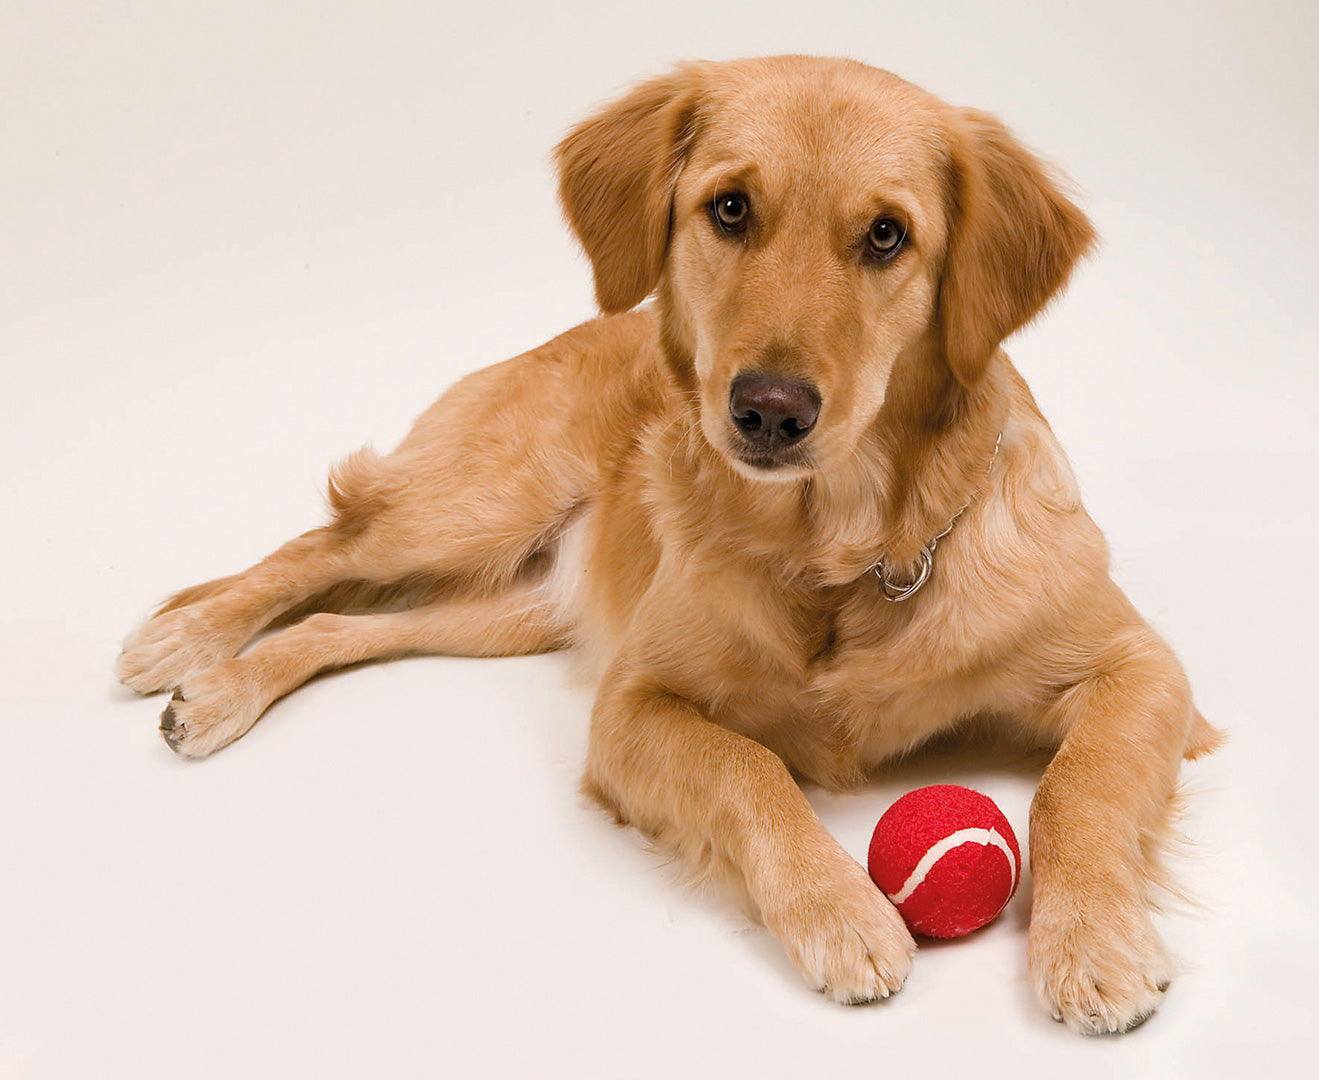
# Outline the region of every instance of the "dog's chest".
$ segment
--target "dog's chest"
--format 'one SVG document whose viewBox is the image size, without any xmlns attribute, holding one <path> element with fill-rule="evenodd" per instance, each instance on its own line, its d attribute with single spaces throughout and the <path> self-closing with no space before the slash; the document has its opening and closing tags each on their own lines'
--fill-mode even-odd
<svg viewBox="0 0 1319 1080">
<path fill-rule="evenodd" d="M 799 774 L 830 787 L 845 786 L 885 760 L 908 750 L 982 706 L 987 687 L 958 643 L 932 629 L 943 606 L 933 589 L 923 609 L 905 608 L 885 600 L 871 581 L 866 580 L 806 601 L 743 608 L 745 619 L 718 648 L 703 649 L 704 675 L 689 685 L 697 693 L 702 682 L 722 689 L 719 697 L 706 702 L 712 719 L 769 745 Z M 764 634 L 763 627 L 796 617 L 791 633 Z M 730 686 L 729 668 L 720 668 L 720 660 L 735 657 L 736 685 Z"/>
<path fill-rule="evenodd" d="M 678 644 L 648 658 L 648 665 L 668 687 L 700 705 L 712 720 L 770 746 L 798 773 L 834 787 L 947 722 L 949 703 L 940 692 L 927 693 L 926 677 L 933 677 L 933 665 L 907 642 L 912 619 L 881 597 L 869 580 L 835 590 L 766 589 L 763 577 L 738 574 L 726 564 L 707 573 L 689 571 L 682 583 L 646 609 L 666 613 L 657 639 Z"/>
<path fill-rule="evenodd" d="M 914 743 L 947 721 L 951 704 L 936 686 L 935 653 L 916 633 L 926 623 L 917 610 L 885 601 L 874 578 L 826 589 L 798 586 L 768 574 L 759 561 L 738 559 L 726 545 L 702 544 L 655 550 L 655 560 L 634 558 L 626 566 L 648 562 L 654 569 L 620 594 L 615 579 L 622 571 L 623 560 L 602 560 L 600 540 L 592 550 L 593 515 L 584 515 L 564 533 L 548 588 L 556 607 L 575 625 L 580 658 L 591 675 L 602 677 L 620 652 L 667 690 L 697 704 L 711 720 L 771 747 L 796 773 L 829 786 L 842 786 L 868 767 Z M 921 599 L 927 612 L 937 593 Z M 618 595 L 634 596 L 632 603 L 619 603 Z"/>
</svg>

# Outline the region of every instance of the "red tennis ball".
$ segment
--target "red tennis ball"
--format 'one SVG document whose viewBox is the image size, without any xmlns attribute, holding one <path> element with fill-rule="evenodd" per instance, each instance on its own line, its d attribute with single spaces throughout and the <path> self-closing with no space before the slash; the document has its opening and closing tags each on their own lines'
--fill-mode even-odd
<svg viewBox="0 0 1319 1080">
<path fill-rule="evenodd" d="M 908 792 L 889 807 L 877 824 L 869 847 L 868 867 L 871 878 L 896 906 L 913 932 L 936 938 L 958 938 L 987 924 L 999 914 L 1016 891 L 1020 875 L 1020 848 L 1010 824 L 991 798 L 970 789 L 953 785 L 935 785 Z"/>
</svg>

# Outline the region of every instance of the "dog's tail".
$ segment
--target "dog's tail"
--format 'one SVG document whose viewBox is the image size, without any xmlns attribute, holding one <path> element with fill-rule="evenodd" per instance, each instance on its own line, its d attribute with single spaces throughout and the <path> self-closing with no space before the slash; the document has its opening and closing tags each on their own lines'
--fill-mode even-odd
<svg viewBox="0 0 1319 1080">
<path fill-rule="evenodd" d="M 1184 756 L 1189 761 L 1217 751 L 1227 740 L 1227 733 L 1211 725 L 1197 709 L 1196 709 Z"/>
</svg>

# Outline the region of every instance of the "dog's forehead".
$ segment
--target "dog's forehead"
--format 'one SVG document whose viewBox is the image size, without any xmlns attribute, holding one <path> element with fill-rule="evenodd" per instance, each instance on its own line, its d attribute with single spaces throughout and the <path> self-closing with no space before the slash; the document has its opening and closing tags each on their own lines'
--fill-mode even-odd
<svg viewBox="0 0 1319 1080">
<path fill-rule="evenodd" d="M 936 185 L 946 157 L 944 106 L 938 100 L 891 74 L 854 63 L 805 64 L 790 67 L 739 71 L 735 77 L 716 82 L 703 103 L 693 160 L 741 162 L 778 175 L 781 183 L 792 185 L 829 183 L 833 179 L 852 185 L 896 185 L 919 190 Z"/>
</svg>

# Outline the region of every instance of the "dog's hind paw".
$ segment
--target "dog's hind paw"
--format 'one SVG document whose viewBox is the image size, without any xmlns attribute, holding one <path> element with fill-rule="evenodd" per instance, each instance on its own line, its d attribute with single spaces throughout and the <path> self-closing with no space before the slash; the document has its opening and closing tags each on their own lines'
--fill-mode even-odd
<svg viewBox="0 0 1319 1080">
<path fill-rule="evenodd" d="M 147 620 L 127 637 L 115 665 L 115 675 L 124 684 L 141 693 L 152 693 L 177 687 L 190 675 L 206 670 L 222 659 L 235 655 L 243 643 L 216 630 L 204 613 L 193 607 L 185 607 L 161 613 Z"/>
<path fill-rule="evenodd" d="M 194 758 L 203 757 L 223 747 L 247 732 L 261 715 L 262 705 L 255 686 L 241 675 L 242 660 L 223 661 L 201 675 L 187 680 L 173 695 L 161 716 L 160 731 L 169 747 L 181 756 Z"/>
</svg>

